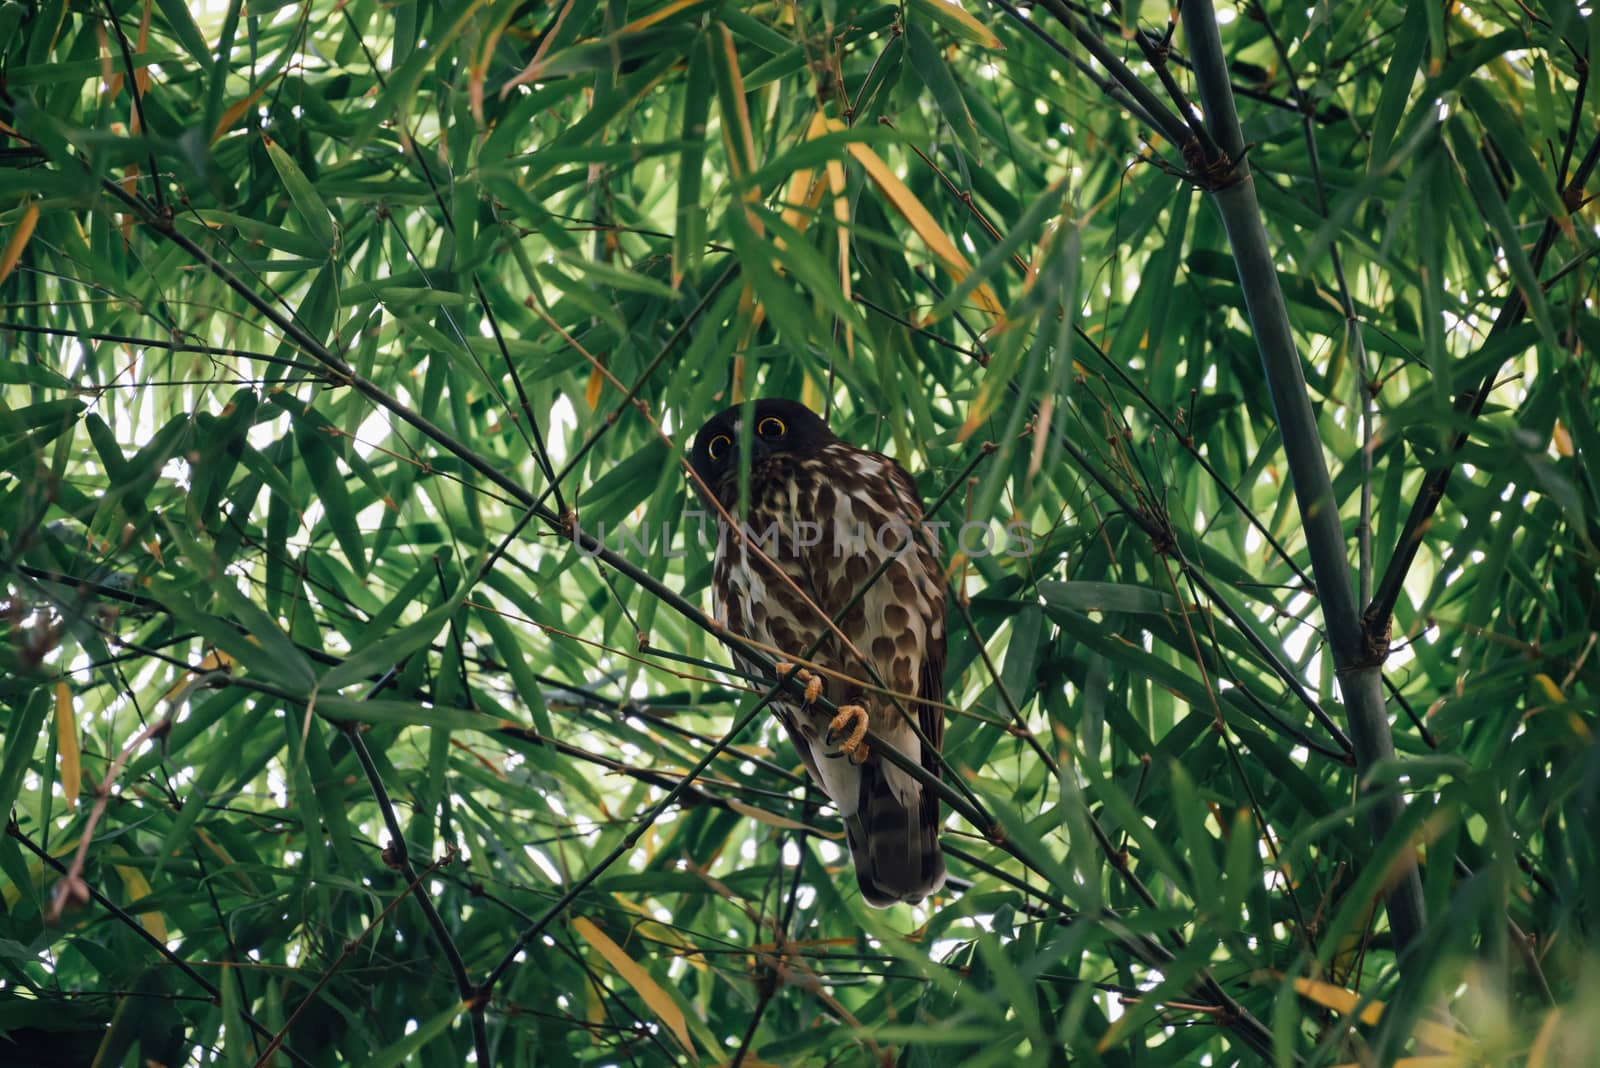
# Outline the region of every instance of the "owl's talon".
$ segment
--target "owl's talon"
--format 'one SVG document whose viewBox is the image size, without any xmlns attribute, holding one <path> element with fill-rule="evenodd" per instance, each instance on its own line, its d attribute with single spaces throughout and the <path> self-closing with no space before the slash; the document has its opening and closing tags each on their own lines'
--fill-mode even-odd
<svg viewBox="0 0 1600 1068">
<path fill-rule="evenodd" d="M 837 714 L 830 723 L 824 740 L 829 747 L 837 744 L 839 754 L 850 757 L 853 764 L 861 764 L 869 751 L 863 742 L 868 726 L 867 712 L 861 705 L 848 704 L 839 706 Z M 862 755 L 857 758 L 858 751 Z"/>
<path fill-rule="evenodd" d="M 780 679 L 786 679 L 792 674 L 805 684 L 803 701 L 806 706 L 815 702 L 820 695 L 823 688 L 823 679 L 818 675 L 803 667 L 787 662 L 778 662 L 774 667 L 775 672 Z"/>
<path fill-rule="evenodd" d="M 823 679 L 818 675 L 807 673 L 800 676 L 806 683 L 806 688 L 804 694 L 804 701 L 807 706 L 814 703 L 821 694 L 823 687 Z"/>
</svg>

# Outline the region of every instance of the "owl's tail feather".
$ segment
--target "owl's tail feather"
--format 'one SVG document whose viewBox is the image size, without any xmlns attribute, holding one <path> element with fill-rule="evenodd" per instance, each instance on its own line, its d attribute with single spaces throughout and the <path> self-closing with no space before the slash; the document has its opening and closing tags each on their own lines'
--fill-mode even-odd
<svg viewBox="0 0 1600 1068">
<path fill-rule="evenodd" d="M 916 904 L 945 885 L 946 869 L 939 842 L 939 799 L 932 790 L 922 788 L 905 804 L 905 791 L 893 789 L 886 773 L 889 766 L 873 758 L 860 767 L 859 803 L 855 813 L 844 818 L 852 861 L 865 902 L 872 907 L 885 908 L 901 902 Z"/>
</svg>

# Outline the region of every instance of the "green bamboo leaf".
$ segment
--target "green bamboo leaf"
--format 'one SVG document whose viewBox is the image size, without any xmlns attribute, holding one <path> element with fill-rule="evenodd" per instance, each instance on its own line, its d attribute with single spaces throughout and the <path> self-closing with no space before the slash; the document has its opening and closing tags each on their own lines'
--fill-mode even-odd
<svg viewBox="0 0 1600 1068">
<path fill-rule="evenodd" d="M 369 1061 L 370 1068 L 388 1068 L 407 1063 L 412 1056 L 445 1033 L 459 1016 L 466 1012 L 467 1006 L 463 1003 L 457 1003 L 425 1021 L 399 1041 L 395 1042 Z"/>
<path fill-rule="evenodd" d="M 970 157 L 976 159 L 981 155 L 976 128 L 963 96 L 948 65 L 944 61 L 929 35 L 919 22 L 911 22 L 906 29 L 906 42 L 911 63 L 931 93 L 951 130 Z M 927 0 L 938 4 L 941 0 Z"/>
<path fill-rule="evenodd" d="M 5 436 L 22 435 L 39 428 L 48 428 L 56 432 L 64 432 L 67 426 L 87 406 L 75 397 L 55 400 L 44 401 L 14 410 L 0 403 L 0 434 Z M 43 440 L 51 440 L 53 434 Z"/>
<path fill-rule="evenodd" d="M 735 8 L 724 8 L 718 12 L 717 18 L 738 36 L 774 55 L 786 53 L 795 46 L 789 38 L 752 16 Z"/>
<path fill-rule="evenodd" d="M 381 725 L 438 727 L 453 730 L 491 731 L 501 726 L 499 722 L 482 715 L 462 709 L 426 705 L 420 702 L 391 699 L 376 699 L 368 700 L 336 694 L 318 694 L 315 706 L 318 713 L 333 720 L 346 720 Z"/>
<path fill-rule="evenodd" d="M 183 47 L 189 58 L 204 71 L 209 71 L 214 62 L 212 53 L 188 6 L 178 0 L 155 0 L 164 17 L 167 26 Z"/>
<path fill-rule="evenodd" d="M 276 680 L 297 692 L 304 692 L 315 682 L 315 673 L 309 660 L 288 638 L 278 624 L 251 600 L 242 595 L 231 582 L 221 582 L 216 589 L 218 600 L 234 617 L 253 644 L 259 646 Z"/>
<path fill-rule="evenodd" d="M 1468 79 L 1463 83 L 1462 92 L 1473 113 L 1492 137 L 1494 146 L 1503 156 L 1549 217 L 1560 220 L 1567 216 L 1568 210 L 1555 186 L 1554 178 L 1539 162 L 1530 146 L 1527 130 L 1495 96 L 1486 84 L 1477 79 Z"/>
<path fill-rule="evenodd" d="M 450 617 L 465 600 L 471 589 L 467 583 L 460 583 L 458 591 L 446 602 L 430 610 L 416 621 L 392 633 L 373 631 L 378 637 L 355 648 L 344 661 L 323 674 L 317 686 L 323 691 L 336 691 L 355 682 L 365 680 L 397 666 L 431 641 L 448 622 Z"/>
<path fill-rule="evenodd" d="M 73 388 L 70 382 L 63 376 L 47 367 L 32 365 L 10 364 L 0 364 L 0 384 L 35 385 L 50 389 L 69 390 Z"/>
<path fill-rule="evenodd" d="M 23 783 L 23 778 L 33 758 L 33 752 L 47 713 L 52 706 L 50 692 L 46 687 L 40 686 L 33 689 L 7 726 L 3 760 L 0 764 L 0 812 L 10 814 Z"/>
<path fill-rule="evenodd" d="M 425 47 L 411 47 L 414 42 L 402 43 L 396 33 L 396 57 L 405 57 L 388 78 L 376 102 L 369 107 L 351 132 L 349 146 L 358 151 L 366 146 L 380 126 L 398 114 L 403 119 L 409 115 L 414 104 L 418 86 L 428 70 L 478 16 L 481 2 L 462 4 L 453 13 L 455 19 L 436 28 Z M 415 12 L 404 11 L 405 15 L 415 18 Z"/>
<path fill-rule="evenodd" d="M 75 86 L 103 75 L 104 67 L 100 60 L 73 61 L 18 65 L 7 72 L 7 86 L 22 88 L 53 85 Z M 132 58 L 135 71 L 156 65 L 182 62 L 182 53 L 160 50 L 154 50 L 136 54 Z"/>
<path fill-rule="evenodd" d="M 1060 211 L 1066 190 L 1064 183 L 1047 191 L 1028 207 L 1017 224 L 979 258 L 972 271 L 935 305 L 928 317 L 938 320 L 965 306 L 977 286 L 990 282 L 1023 247 L 1037 241 L 1042 227 L 1056 213 Z"/>
<path fill-rule="evenodd" d="M 497 654 L 504 663 L 513 680 L 515 693 L 527 707 L 535 729 L 545 738 L 554 737 L 554 728 L 549 716 L 542 689 L 530 665 L 528 653 L 500 614 L 488 608 L 477 608 L 477 615 L 492 641 Z"/>
<path fill-rule="evenodd" d="M 676 230 L 673 247 L 673 282 L 675 287 L 683 276 L 697 271 L 703 257 L 706 228 L 706 210 L 701 201 L 702 180 L 706 150 L 710 99 L 713 92 L 709 35 L 703 35 L 690 47 L 684 94 L 682 130 L 682 149 L 677 187 Z"/>
<path fill-rule="evenodd" d="M 1371 125 L 1368 172 L 1380 170 L 1388 160 L 1390 146 L 1397 131 L 1427 43 L 1423 30 L 1428 15 L 1421 6 L 1408 6 L 1396 38 L 1398 47 L 1390 59 L 1383 78 L 1380 94 Z"/>
<path fill-rule="evenodd" d="M 309 408 L 282 394 L 273 394 L 269 399 L 290 413 L 294 426 L 296 446 L 324 511 L 324 519 L 354 570 L 359 574 L 366 570 L 365 542 L 345 480 L 338 467 L 338 454 L 331 442 L 332 427 Z"/>
<path fill-rule="evenodd" d="M 1045 581 L 1037 585 L 1046 605 L 1082 612 L 1094 611 L 1167 616 L 1180 613 L 1180 607 L 1170 594 L 1159 590 L 1123 584 L 1089 581 L 1073 581 L 1069 582 Z"/>
<path fill-rule="evenodd" d="M 237 771 L 237 755 L 261 727 L 270 707 L 269 702 L 257 702 L 249 712 L 226 725 L 225 733 L 230 740 L 229 744 L 211 749 L 187 793 L 187 801 L 177 812 L 162 839 L 152 880 L 158 882 L 157 878 L 188 841 L 190 832 L 203 814 L 207 812 L 211 799 L 217 796 L 225 775 Z M 182 746 L 173 745 L 170 750 L 185 757 Z"/>
<path fill-rule="evenodd" d="M 1465 173 L 1476 202 L 1501 246 L 1514 279 L 1528 307 L 1530 316 L 1539 327 L 1545 342 L 1553 348 L 1559 345 L 1543 289 L 1522 245 L 1519 232 L 1472 137 L 1458 116 L 1451 116 L 1445 123 L 1456 161 Z"/>
<path fill-rule="evenodd" d="M 269 137 L 264 137 L 264 144 L 269 157 L 290 197 L 297 214 L 322 254 L 331 259 L 337 257 L 339 245 L 338 227 L 323 200 L 294 159 Z"/>
</svg>

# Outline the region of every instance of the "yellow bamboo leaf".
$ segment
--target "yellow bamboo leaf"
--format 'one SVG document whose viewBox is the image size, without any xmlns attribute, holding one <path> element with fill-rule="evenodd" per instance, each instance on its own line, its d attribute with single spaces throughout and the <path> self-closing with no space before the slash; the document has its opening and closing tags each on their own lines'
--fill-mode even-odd
<svg viewBox="0 0 1600 1068">
<path fill-rule="evenodd" d="M 278 80 L 281 75 L 266 80 L 243 98 L 226 109 L 221 116 L 210 138 L 211 143 L 215 144 L 258 101 L 262 94 Z"/>
<path fill-rule="evenodd" d="M 219 670 L 230 670 L 238 663 L 231 655 L 220 649 L 212 649 L 202 660 L 197 670 L 202 671 Z"/>
<path fill-rule="evenodd" d="M 925 206 L 870 147 L 861 142 L 850 142 L 846 148 L 863 167 L 872 181 L 957 281 L 963 281 L 971 272 L 971 267 Z M 979 284 L 973 291 L 973 297 L 982 308 L 998 321 L 1004 316 L 1000 303 L 988 284 Z"/>
<path fill-rule="evenodd" d="M 79 741 L 70 689 L 63 679 L 57 682 L 55 688 L 56 707 L 55 715 L 61 786 L 69 808 L 75 808 L 81 791 L 81 770 Z"/>
<path fill-rule="evenodd" d="M 619 907 L 640 917 L 642 921 L 650 921 L 653 917 L 653 913 L 646 907 L 620 893 L 615 893 L 610 896 Z M 646 933 L 653 937 L 657 934 L 654 930 L 645 932 L 645 923 L 641 922 L 633 928 L 636 932 Z"/>
<path fill-rule="evenodd" d="M 518 86 L 538 81 L 544 70 L 546 53 L 551 42 L 557 38 L 568 14 L 571 10 L 575 0 L 567 0 L 549 31 L 545 33 L 531 61 L 519 73 L 502 85 L 499 96 L 502 101 Z"/>
<path fill-rule="evenodd" d="M 685 1018 L 677 1003 L 666 993 L 644 969 L 592 922 L 579 916 L 572 921 L 573 929 L 603 957 L 615 972 L 635 991 L 661 1022 L 674 1036 L 693 1059 L 698 1060 L 695 1048 L 691 1043 Z"/>
<path fill-rule="evenodd" d="M 786 225 L 798 231 L 803 231 L 821 197 L 822 187 L 815 180 L 815 171 L 811 168 L 799 168 L 792 174 L 782 202 L 784 206 L 782 218 Z M 820 111 L 815 112 L 802 138 L 803 142 L 810 141 L 829 133 L 831 128 L 826 116 Z M 782 249 L 784 243 L 778 238 L 775 243 Z"/>
<path fill-rule="evenodd" d="M 814 171 L 808 167 L 793 172 L 783 198 L 784 208 L 782 218 L 785 224 L 802 233 L 821 198 L 822 185 L 815 181 Z M 781 249 L 785 245 L 780 236 L 773 241 Z"/>
<path fill-rule="evenodd" d="M 841 293 L 847 303 L 853 299 L 850 269 L 850 209 L 846 194 L 846 176 L 841 162 L 831 159 L 826 162 L 826 173 L 830 192 L 833 198 L 834 213 L 838 232 L 838 265 Z M 853 325 L 847 322 L 845 328 L 845 348 L 847 356 L 853 359 L 854 355 Z"/>
<path fill-rule="evenodd" d="M 140 30 L 133 48 L 134 54 L 141 55 L 146 52 L 151 13 L 151 0 L 146 0 L 140 26 Z M 114 100 L 124 84 L 124 73 L 118 69 L 112 78 L 103 78 L 108 85 L 107 100 Z M 148 91 L 150 74 L 147 68 L 135 68 L 135 86 L 141 96 Z M 109 39 L 102 33 L 103 66 L 109 69 L 111 61 Z M 138 132 L 138 116 L 136 110 L 130 117 L 130 127 L 134 132 Z"/>
<path fill-rule="evenodd" d="M 735 177 L 741 179 L 753 172 L 757 155 L 742 75 L 737 58 L 737 51 L 731 31 L 725 26 L 718 26 L 730 81 L 728 96 L 734 102 L 735 114 L 723 116 L 722 127 Z M 746 199 L 754 199 L 758 192 L 753 189 L 746 192 Z"/>
<path fill-rule="evenodd" d="M 468 67 L 469 105 L 475 120 L 481 125 L 486 124 L 483 109 L 483 90 L 488 67 L 514 13 L 512 9 L 505 8 L 474 51 L 474 56 Z"/>
<path fill-rule="evenodd" d="M 151 887 L 141 871 L 129 866 L 115 865 L 115 869 L 121 878 L 127 891 L 130 903 L 135 903 L 151 894 Z M 142 924 L 150 934 L 159 939 L 164 943 L 168 936 L 167 926 L 163 915 L 157 910 L 149 909 L 142 911 L 131 907 L 127 910 L 138 915 Z"/>
<path fill-rule="evenodd" d="M 124 170 L 124 175 L 120 182 L 123 190 L 131 195 L 136 193 L 138 186 L 138 179 L 141 171 L 136 164 L 129 164 Z M 134 215 L 130 212 L 121 215 L 120 227 L 121 235 L 125 244 L 131 243 L 134 220 Z"/>
<path fill-rule="evenodd" d="M 800 168 L 792 174 L 782 200 L 784 223 L 798 232 L 803 232 L 815 213 L 825 191 L 832 195 L 834 216 L 838 231 L 838 270 L 841 293 L 847 302 L 852 299 L 849 251 L 849 204 L 846 195 L 846 176 L 841 162 L 830 158 L 825 164 L 826 186 L 813 168 Z M 840 127 L 819 111 L 815 112 L 802 139 L 807 142 L 823 136 Z M 853 325 L 846 323 L 844 340 L 846 355 L 854 357 Z M 781 251 L 786 245 L 782 237 L 776 237 L 773 244 Z M 774 260 L 774 269 L 782 274 L 783 266 L 781 260 Z M 765 310 L 757 308 L 757 322 Z"/>
<path fill-rule="evenodd" d="M 995 405 L 995 390 L 991 386 L 991 380 L 987 378 L 980 387 L 978 395 L 968 409 L 968 413 L 957 435 L 957 442 L 965 442 L 989 417 Z"/>
<path fill-rule="evenodd" d="M 1400 1058 L 1391 1062 L 1391 1068 L 1463 1068 L 1472 1063 L 1468 1058 L 1455 1055 L 1428 1055 L 1422 1056 Z M 1352 1062 L 1336 1068 L 1362 1068 L 1359 1064 Z"/>
<path fill-rule="evenodd" d="M 1361 1000 L 1355 993 L 1329 983 L 1305 978 L 1296 978 L 1293 985 L 1301 995 L 1322 1006 L 1345 1014 L 1353 1013 Z M 1468 1040 L 1465 1036 L 1447 1027 L 1419 1019 L 1412 1032 L 1419 1040 L 1436 1049 L 1462 1051 L 1468 1048 Z M 1372 1025 L 1379 1023 L 1386 1006 L 1382 1001 L 1370 1001 L 1361 1010 L 1359 1018 L 1362 1023 Z M 1446 1064 L 1462 1063 L 1460 1055 L 1454 1054 L 1436 1063 L 1435 1068 L 1445 1068 Z M 1434 1058 L 1412 1058 L 1419 1065 L 1434 1063 Z"/>
<path fill-rule="evenodd" d="M 0 256 L 0 282 L 3 282 L 15 267 L 35 229 L 39 214 L 39 208 L 36 202 L 30 202 L 24 212 L 21 220 L 13 229 Z"/>
<path fill-rule="evenodd" d="M 1534 679 L 1543 693 L 1546 700 L 1556 704 L 1564 704 L 1566 700 L 1564 694 L 1558 685 L 1549 675 L 1542 673 L 1536 673 Z"/>
<path fill-rule="evenodd" d="M 196 833 L 203 844 L 227 866 L 234 866 L 236 862 L 229 852 L 215 841 L 205 830 L 197 828 Z"/>
<path fill-rule="evenodd" d="M 1546 1013 L 1529 1051 L 1525 1068 L 1545 1068 L 1553 1040 L 1562 1015 L 1561 1007 L 1554 1007 Z"/>
<path fill-rule="evenodd" d="M 592 369 L 586 388 L 585 397 L 587 407 L 592 411 L 596 409 L 600 400 L 604 381 L 604 377 L 599 368 L 597 367 Z"/>
<path fill-rule="evenodd" d="M 196 667 L 184 673 L 166 694 L 164 700 L 170 703 L 176 700 L 192 682 L 196 678 L 205 673 L 216 670 L 231 671 L 237 663 L 233 658 L 219 648 L 209 652 Z M 247 640 L 258 643 L 252 636 L 246 635 Z"/>
<path fill-rule="evenodd" d="M 14 908 L 22 896 L 22 888 L 12 880 L 8 879 L 0 887 L 0 899 L 8 910 Z M 36 861 L 28 865 L 29 878 L 29 884 L 36 894 L 43 867 L 42 862 Z"/>
<path fill-rule="evenodd" d="M 618 32 L 619 36 L 639 32 L 667 19 L 680 12 L 707 2 L 707 0 L 674 0 L 661 8 L 626 25 Z"/>
<path fill-rule="evenodd" d="M 1559 456 L 1569 458 L 1574 455 L 1574 447 L 1570 433 L 1558 418 L 1553 429 L 1553 443 Z"/>
<path fill-rule="evenodd" d="M 963 8 L 958 0 L 917 0 L 918 4 L 935 20 L 962 38 L 992 50 L 1004 50 L 1002 44 L 996 35 L 982 22 Z"/>
<path fill-rule="evenodd" d="M 824 406 L 822 391 L 820 386 L 811 374 L 807 373 L 803 377 L 801 389 L 801 403 L 815 411 L 820 411 Z"/>
<path fill-rule="evenodd" d="M 1026 476 L 1031 479 L 1037 475 L 1042 466 L 1042 461 L 1049 438 L 1053 420 L 1055 399 L 1053 394 L 1046 394 L 1040 402 Z"/>
<path fill-rule="evenodd" d="M 758 821 L 779 828 L 804 831 L 818 836 L 837 840 L 843 837 L 843 832 L 827 832 L 788 818 L 730 798 L 727 802 L 729 808 Z"/>
<path fill-rule="evenodd" d="M 618 906 L 638 916 L 639 920 L 632 929 L 639 937 L 670 946 L 690 965 L 700 970 L 705 970 L 704 955 L 702 950 L 682 934 L 656 921 L 649 909 L 620 893 L 610 895 Z"/>
<path fill-rule="evenodd" d="M 8 909 L 14 907 L 21 898 L 22 888 L 9 879 L 0 883 L 0 898 Z M 59 859 L 74 853 L 80 841 L 76 836 L 59 842 L 52 842 L 48 851 L 51 856 Z M 43 861 L 34 861 L 28 864 L 29 879 L 28 883 L 36 899 L 45 876 Z"/>
</svg>

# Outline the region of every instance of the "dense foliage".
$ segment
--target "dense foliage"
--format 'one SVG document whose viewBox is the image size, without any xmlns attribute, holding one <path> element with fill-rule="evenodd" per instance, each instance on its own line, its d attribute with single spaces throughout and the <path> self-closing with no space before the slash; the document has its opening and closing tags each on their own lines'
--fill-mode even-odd
<svg viewBox="0 0 1600 1068">
<path fill-rule="evenodd" d="M 8 1063 L 185 1064 L 1071 1064 L 1593 1063 L 1599 1056 L 1600 808 L 1600 398 L 1596 391 L 1599 110 L 1589 77 L 1600 34 L 1594 4 L 1272 4 L 1080 5 L 1071 0 L 739 2 L 0 1 L 0 808 L 0 1058 Z M 760 703 L 775 680 L 738 676 L 708 619 L 709 552 L 681 464 L 693 428 L 735 398 L 804 398 L 847 440 L 895 454 L 945 521 L 1024 531 L 1026 542 L 951 538 L 946 799 L 950 886 L 919 908 L 862 906 L 835 816 Z"/>
</svg>

